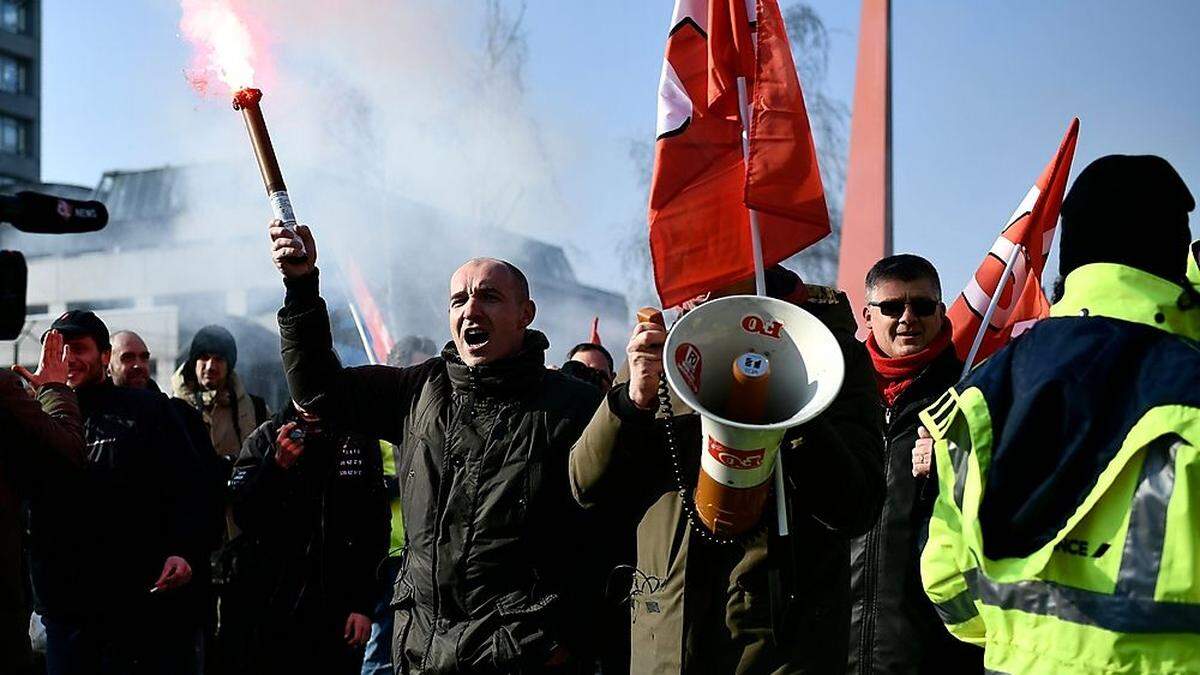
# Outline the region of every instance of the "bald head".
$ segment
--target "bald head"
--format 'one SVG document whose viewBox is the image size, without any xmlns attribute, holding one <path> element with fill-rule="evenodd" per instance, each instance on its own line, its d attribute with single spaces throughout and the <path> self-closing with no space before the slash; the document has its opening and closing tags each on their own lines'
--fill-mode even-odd
<svg viewBox="0 0 1200 675">
<path fill-rule="evenodd" d="M 470 267 L 486 266 L 490 268 L 497 266 L 507 273 L 514 285 L 513 290 L 517 296 L 525 300 L 531 299 L 530 287 L 526 276 L 520 269 L 508 261 L 496 258 L 486 257 L 477 257 L 467 261 L 456 271 L 456 275 Z"/>
<path fill-rule="evenodd" d="M 125 330 L 115 333 L 111 336 L 112 354 L 109 364 L 109 370 L 114 382 L 118 386 L 141 389 L 149 386 L 150 378 L 149 368 L 150 354 L 147 346 L 140 336 L 134 332 Z"/>
<path fill-rule="evenodd" d="M 525 275 L 511 263 L 493 258 L 475 258 L 464 263 L 450 278 L 449 318 L 453 340 L 463 361 L 468 365 L 475 366 L 511 357 L 519 352 L 523 344 L 525 331 L 534 319 L 536 308 L 529 296 L 529 287 Z"/>
</svg>

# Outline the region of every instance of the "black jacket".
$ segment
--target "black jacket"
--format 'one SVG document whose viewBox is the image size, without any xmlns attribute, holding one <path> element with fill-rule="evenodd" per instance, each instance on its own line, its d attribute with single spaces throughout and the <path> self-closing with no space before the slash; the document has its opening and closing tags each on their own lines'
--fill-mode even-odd
<svg viewBox="0 0 1200 675">
<path fill-rule="evenodd" d="M 884 456 L 887 492 L 881 516 L 869 532 L 851 543 L 851 581 L 852 609 L 848 672 L 889 674 L 948 672 L 969 674 L 982 671 L 982 650 L 958 641 L 947 632 L 922 589 L 919 567 L 920 552 L 927 535 L 928 524 L 937 492 L 936 477 L 913 478 L 911 453 L 917 439 L 918 414 L 959 380 L 963 365 L 950 345 L 941 353 L 897 399 L 894 406 L 884 409 L 885 423 Z"/>
<path fill-rule="evenodd" d="M 232 469 L 232 459 L 220 456 L 213 447 L 207 426 L 201 413 L 186 400 L 167 396 L 152 378 L 147 388 L 167 398 L 179 423 L 187 434 L 194 461 L 203 472 L 189 481 L 196 507 L 199 513 L 207 550 L 212 551 L 220 547 L 225 536 L 225 506 L 229 502 L 228 485 Z M 210 562 L 207 555 L 201 560 L 193 563 L 193 567 L 203 567 L 206 579 Z"/>
<path fill-rule="evenodd" d="M 480 367 L 466 367 L 450 344 L 440 356 L 408 369 L 377 366 L 342 369 L 333 351 L 328 318 L 314 275 L 287 282 L 288 295 L 279 316 L 283 359 L 293 398 L 332 425 L 395 443 L 407 542 L 394 594 L 396 667 L 407 673 L 507 672 L 540 668 L 558 645 L 580 655 L 589 647 L 587 625 L 593 614 L 582 589 L 594 587 L 578 573 L 587 555 L 580 543 L 589 536 L 580 525 L 582 514 L 569 493 L 567 462 L 569 448 L 595 410 L 600 396 L 595 388 L 544 367 L 545 336 L 529 330 L 519 356 Z"/>
<path fill-rule="evenodd" d="M 3 432 L 0 442 L 0 673 L 20 673 L 30 666 L 29 611 L 23 580 L 20 503 L 39 484 L 51 483 L 83 470 L 85 465 L 83 429 L 76 397 L 64 384 L 50 384 L 40 387 L 36 399 L 26 391 L 20 377 L 7 369 L 0 369 L 0 428 Z"/>
<path fill-rule="evenodd" d="M 234 519 L 245 535 L 255 541 L 256 566 L 270 573 L 259 580 L 266 612 L 260 619 L 277 623 L 304 607 L 342 621 L 351 611 L 370 616 L 376 602 L 376 568 L 387 555 L 390 513 L 384 489 L 381 459 L 377 441 L 328 429 L 305 436 L 303 454 L 285 471 L 275 461 L 278 428 L 297 418 L 291 405 L 255 430 L 244 443 L 231 480 Z"/>
<path fill-rule="evenodd" d="M 199 472 L 189 440 L 167 398 L 156 392 L 115 387 L 110 380 L 76 389 L 83 418 L 87 455 L 86 471 L 47 480 L 30 500 L 29 515 L 31 571 L 38 610 L 47 615 L 92 615 L 131 610 L 142 605 L 164 607 L 191 591 L 185 588 L 151 596 L 148 591 L 160 575 L 167 556 L 181 556 L 194 566 L 206 553 L 202 515 L 192 499 L 191 482 Z"/>
</svg>

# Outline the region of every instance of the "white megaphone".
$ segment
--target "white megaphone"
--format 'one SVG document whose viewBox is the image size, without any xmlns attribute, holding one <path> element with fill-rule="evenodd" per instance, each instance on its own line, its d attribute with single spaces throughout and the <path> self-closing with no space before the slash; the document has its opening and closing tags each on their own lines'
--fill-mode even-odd
<svg viewBox="0 0 1200 675">
<path fill-rule="evenodd" d="M 681 317 L 671 329 L 664 346 L 665 374 L 668 384 L 686 404 L 701 415 L 701 468 L 694 499 L 698 516 L 709 530 L 720 536 L 734 536 L 753 528 L 761 518 L 780 444 L 786 431 L 815 417 L 831 404 L 841 388 L 844 375 L 843 355 L 835 337 L 817 317 L 790 303 L 764 296 L 730 296 L 705 303 Z"/>
</svg>

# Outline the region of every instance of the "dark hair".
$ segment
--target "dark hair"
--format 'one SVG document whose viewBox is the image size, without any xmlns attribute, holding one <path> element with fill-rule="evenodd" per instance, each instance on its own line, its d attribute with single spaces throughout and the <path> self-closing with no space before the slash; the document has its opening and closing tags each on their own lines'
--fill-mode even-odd
<svg viewBox="0 0 1200 675">
<path fill-rule="evenodd" d="M 615 366 L 613 358 L 606 348 L 598 344 L 587 342 L 578 344 L 571 349 L 567 354 L 567 360 L 570 361 L 577 353 L 589 351 L 595 351 L 601 353 L 605 358 L 609 368 L 610 373 L 615 373 Z"/>
<path fill-rule="evenodd" d="M 940 299 L 942 295 L 942 291 L 938 274 L 934 266 L 925 258 L 911 254 L 898 254 L 880 259 L 867 273 L 865 283 L 866 293 L 870 295 L 871 290 L 881 282 L 885 280 L 893 280 L 907 282 L 922 280 L 927 280 L 932 284 Z"/>
</svg>

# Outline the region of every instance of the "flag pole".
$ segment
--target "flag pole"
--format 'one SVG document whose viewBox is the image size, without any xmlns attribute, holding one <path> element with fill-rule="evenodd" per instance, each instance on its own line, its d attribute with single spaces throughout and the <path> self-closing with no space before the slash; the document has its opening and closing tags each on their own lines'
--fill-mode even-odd
<svg viewBox="0 0 1200 675">
<path fill-rule="evenodd" d="M 766 296 L 765 275 L 758 212 L 753 209 L 748 209 L 752 251 L 754 264 L 756 295 Z M 742 121 L 742 132 L 741 136 L 744 161 L 748 161 L 749 147 L 748 133 L 750 122 L 746 77 L 738 77 L 737 83 L 740 113 Z M 747 7 L 752 17 L 754 13 L 752 9 L 754 0 L 748 0 Z"/>
<path fill-rule="evenodd" d="M 348 307 L 353 321 L 361 341 L 369 363 L 371 365 L 378 365 L 377 359 L 366 335 L 363 323 L 353 302 L 348 302 Z"/>
<path fill-rule="evenodd" d="M 748 208 L 749 222 L 755 277 L 756 294 L 766 298 L 765 273 L 758 214 L 756 210 Z M 788 536 L 789 532 L 786 497 L 784 492 L 785 488 L 782 453 L 776 453 L 776 458 L 773 477 L 775 490 L 778 533 L 781 537 Z M 737 77 L 737 84 L 740 114 L 742 122 L 742 132 L 741 136 L 744 162 L 748 164 L 750 116 L 746 77 Z M 752 27 L 753 44 L 757 49 L 757 35 L 753 28 L 756 22 L 757 5 L 755 0 L 745 0 L 747 15 Z"/>
<path fill-rule="evenodd" d="M 1010 252 L 1004 269 L 991 298 L 966 359 L 960 379 L 965 378 L 970 372 L 975 358 L 979 351 L 991 319 L 997 307 L 1017 258 L 1024 248 L 1015 244 Z"/>
</svg>

